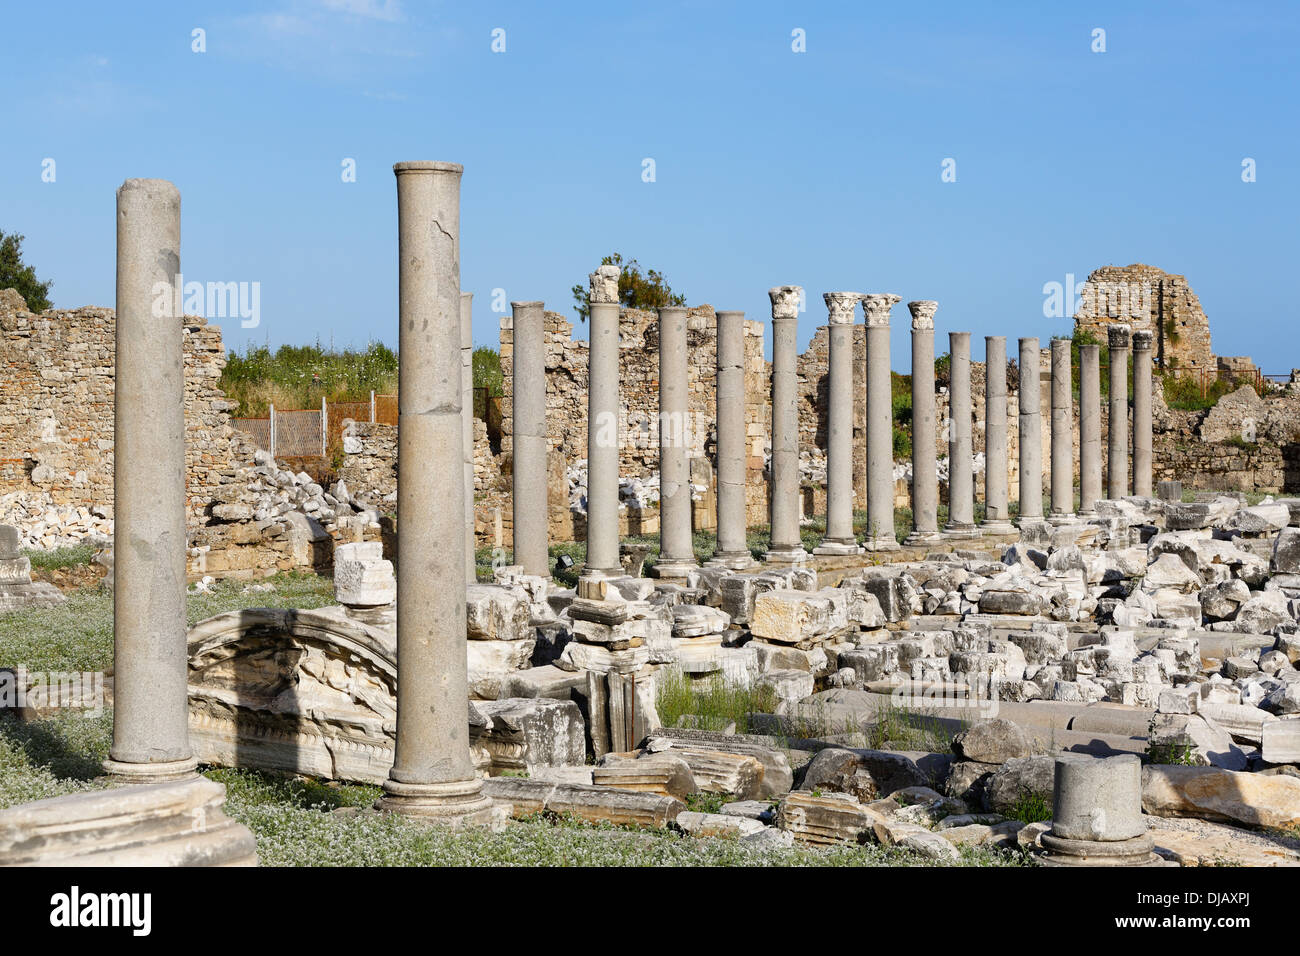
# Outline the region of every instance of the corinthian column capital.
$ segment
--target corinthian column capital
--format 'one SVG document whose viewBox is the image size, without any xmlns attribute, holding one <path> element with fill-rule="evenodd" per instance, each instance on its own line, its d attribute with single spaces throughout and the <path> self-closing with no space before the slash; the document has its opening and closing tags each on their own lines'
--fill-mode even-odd
<svg viewBox="0 0 1300 956">
<path fill-rule="evenodd" d="M 937 310 L 938 302 L 933 300 L 918 300 L 907 303 L 912 317 L 912 329 L 917 330 L 934 330 L 934 316 Z"/>
<path fill-rule="evenodd" d="M 614 265 L 602 265 L 594 272 L 589 275 L 589 303 L 619 303 L 618 283 L 621 271 L 619 267 Z"/>
<path fill-rule="evenodd" d="M 798 307 L 804 291 L 801 287 L 794 285 L 772 287 L 769 291 L 773 319 L 797 319 Z"/>
<path fill-rule="evenodd" d="M 864 294 L 862 300 L 865 320 L 868 327 L 889 327 L 889 310 L 901 300 L 900 296 L 893 294 Z"/>
<path fill-rule="evenodd" d="M 823 298 L 828 310 L 830 325 L 853 324 L 856 307 L 861 298 L 861 293 L 853 292 L 828 292 L 823 294 Z"/>
</svg>

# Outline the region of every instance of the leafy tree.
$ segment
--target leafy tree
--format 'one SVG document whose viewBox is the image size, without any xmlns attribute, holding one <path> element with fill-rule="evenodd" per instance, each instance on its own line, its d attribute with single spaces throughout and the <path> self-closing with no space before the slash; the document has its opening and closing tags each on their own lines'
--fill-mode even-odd
<svg viewBox="0 0 1300 956">
<path fill-rule="evenodd" d="M 616 265 L 621 267 L 619 282 L 619 300 L 622 307 L 650 310 L 666 306 L 686 306 L 686 296 L 673 292 L 662 273 L 649 268 L 643 273 L 637 260 L 633 259 L 625 262 L 621 254 L 616 253 L 602 259 L 601 265 Z M 579 283 L 572 288 L 576 311 L 582 321 L 586 321 L 589 312 L 587 299 L 588 289 L 587 284 Z"/>
<path fill-rule="evenodd" d="M 477 389 L 487 388 L 490 395 L 497 396 L 503 395 L 503 375 L 499 353 L 493 348 L 486 346 L 478 346 L 473 350 L 472 357 L 473 387 Z"/>
<path fill-rule="evenodd" d="M 48 294 L 53 281 L 39 282 L 33 267 L 22 263 L 21 246 L 24 236 L 15 233 L 7 235 L 0 230 L 0 288 L 12 288 L 17 290 L 24 298 L 30 311 L 41 312 L 52 308 Z"/>
</svg>

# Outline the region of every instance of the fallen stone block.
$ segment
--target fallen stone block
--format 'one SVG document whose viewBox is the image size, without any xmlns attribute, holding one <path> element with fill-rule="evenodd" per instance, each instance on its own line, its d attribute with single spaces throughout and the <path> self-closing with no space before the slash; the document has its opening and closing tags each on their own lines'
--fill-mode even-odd
<svg viewBox="0 0 1300 956">
<path fill-rule="evenodd" d="M 1283 720 L 1273 720 L 1262 725 L 1261 736 L 1261 755 L 1266 762 L 1274 764 L 1300 764 L 1300 718 L 1290 718 Z"/>
<path fill-rule="evenodd" d="M 535 637 L 530 633 L 531 611 L 527 596 L 521 592 L 496 585 L 476 584 L 467 586 L 467 635 L 470 640 L 493 641 L 517 641 Z"/>
<path fill-rule="evenodd" d="M 538 768 L 546 766 L 578 766 L 585 762 L 585 725 L 575 702 L 541 698 L 507 698 L 476 703 L 476 707 L 487 723 L 482 727 L 471 727 L 471 746 L 483 747 L 491 755 L 493 772 L 524 771 L 531 773 Z"/>
<path fill-rule="evenodd" d="M 790 590 L 775 590 L 759 595 L 755 603 L 750 629 L 754 636 L 780 643 L 795 644 L 820 638 L 847 626 L 847 595 L 838 589 L 824 589 L 813 593 Z"/>
<path fill-rule="evenodd" d="M 792 833 L 796 841 L 816 845 L 858 844 L 863 842 L 880 816 L 866 809 L 851 795 L 840 793 L 822 793 L 814 795 L 811 791 L 797 790 L 787 795 L 781 802 L 777 812 L 777 828 Z"/>
<path fill-rule="evenodd" d="M 789 760 L 783 751 L 771 746 L 766 746 L 756 740 L 747 740 L 744 736 L 723 734 L 710 731 L 679 728 L 656 730 L 645 743 L 646 749 L 661 752 L 660 748 L 666 745 L 672 752 L 687 752 L 699 751 L 728 753 L 755 758 L 763 768 L 756 795 L 760 798 L 774 798 L 789 792 L 793 785 L 793 774 Z"/>
<path fill-rule="evenodd" d="M 767 829 L 764 824 L 756 820 L 734 815 L 695 812 L 687 811 L 679 814 L 675 822 L 677 826 L 690 835 L 698 837 L 713 837 L 734 838 L 751 836 Z"/>
<path fill-rule="evenodd" d="M 1030 756 L 1033 752 L 1033 741 L 1017 724 L 1002 718 L 995 718 L 977 723 L 954 738 L 952 744 L 953 750 L 959 759 L 990 764 L 1001 764 L 1011 759 Z"/>
<path fill-rule="evenodd" d="M 1018 802 L 1027 798 L 1041 798 L 1047 806 L 1051 806 L 1055 775 L 1054 757 L 1047 755 L 1032 755 L 1008 760 L 992 773 L 985 785 L 984 792 L 985 808 L 990 811 L 1005 814 L 1015 808 Z"/>
<path fill-rule="evenodd" d="M 928 859 L 949 862 L 959 859 L 960 854 L 952 842 L 941 835 L 918 825 L 886 819 L 880 819 L 874 822 L 872 829 L 873 835 L 882 846 L 895 846 L 915 852 Z"/>
<path fill-rule="evenodd" d="M 559 814 L 568 814 L 589 822 L 607 822 L 617 825 L 654 828 L 664 828 L 686 809 L 682 801 L 662 795 L 601 787 L 557 783 L 513 777 L 494 777 L 483 781 L 483 793 L 498 803 L 509 804 L 516 819 L 547 811 Z"/>
<path fill-rule="evenodd" d="M 668 754 L 655 754 L 639 755 L 634 753 L 614 754 L 603 755 L 600 765 L 592 769 L 592 783 L 597 786 L 611 787 L 617 789 L 661 794 L 683 800 L 698 788 L 688 763 L 679 756 Z"/>
<path fill-rule="evenodd" d="M 1211 767 L 1148 765 L 1143 768 L 1143 808 L 1147 813 L 1159 816 L 1195 817 L 1265 827 L 1284 828 L 1300 825 L 1300 778 L 1282 775 L 1237 772 Z"/>
</svg>

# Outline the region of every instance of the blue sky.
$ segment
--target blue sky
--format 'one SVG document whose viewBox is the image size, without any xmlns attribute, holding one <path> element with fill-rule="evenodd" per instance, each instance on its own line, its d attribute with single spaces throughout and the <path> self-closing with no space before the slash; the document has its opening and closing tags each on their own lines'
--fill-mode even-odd
<svg viewBox="0 0 1300 956">
<path fill-rule="evenodd" d="M 572 317 L 570 288 L 613 250 L 660 270 L 690 300 L 767 319 L 769 286 L 802 284 L 811 300 L 799 326 L 801 347 L 825 319 L 822 291 L 849 289 L 939 300 L 936 328 L 984 336 L 1068 333 L 1070 320 L 1043 317 L 1043 284 L 1138 260 L 1187 276 L 1211 319 L 1216 353 L 1252 355 L 1269 373 L 1300 365 L 1293 277 L 1300 217 L 1300 6 L 1268 3 L 874 3 L 451 4 L 413 0 L 274 0 L 261 4 L 47 2 L 6 8 L 6 147 L 0 151 L 0 230 L 25 234 L 25 258 L 53 282 L 56 307 L 114 303 L 114 190 L 127 177 L 171 178 L 183 193 L 182 266 L 187 279 L 261 283 L 261 327 L 224 323 L 227 344 L 397 341 L 395 160 L 430 159 L 462 162 L 462 288 L 475 293 L 475 340 L 496 344 L 495 288 L 507 301 L 539 299 Z M 906 306 L 895 307 L 894 368 L 908 367 Z M 357 182 L 341 181 L 345 158 L 356 160 Z M 191 51 L 193 29 L 205 30 L 206 53 Z M 1257 181 L 1242 182 L 1242 160 L 1256 161 Z M 944 160 L 955 160 L 956 182 L 941 181 Z M 1094 29 L 1104 29 L 1106 52 L 1092 52 Z M 55 160 L 55 182 L 42 182 L 43 160 Z M 491 50 L 496 28 L 505 30 L 505 53 Z M 644 159 L 655 160 L 655 182 L 642 181 Z M 806 52 L 793 52 L 793 30 L 804 30 Z"/>
</svg>

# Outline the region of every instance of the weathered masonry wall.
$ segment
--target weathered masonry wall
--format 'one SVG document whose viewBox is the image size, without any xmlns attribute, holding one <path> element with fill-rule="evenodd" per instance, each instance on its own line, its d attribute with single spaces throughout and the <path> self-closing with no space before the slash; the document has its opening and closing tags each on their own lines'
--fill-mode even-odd
<svg viewBox="0 0 1300 956">
<path fill-rule="evenodd" d="M 1085 283 L 1082 303 L 1075 317 L 1076 330 L 1092 332 L 1102 342 L 1106 342 L 1107 328 L 1113 324 L 1128 324 L 1135 330 L 1151 330 L 1154 335 L 1156 364 L 1164 368 L 1212 369 L 1217 366 L 1212 352 L 1209 320 L 1184 276 L 1171 274 L 1152 266 L 1134 264 L 1124 267 L 1108 266 L 1092 271 Z"/>
<path fill-rule="evenodd" d="M 111 508 L 113 500 L 113 450 L 115 317 L 113 309 L 88 307 L 35 314 L 27 311 L 21 297 L 10 290 L 0 291 L 0 492 L 45 492 L 54 503 Z M 219 327 L 209 326 L 203 318 L 187 316 L 184 336 L 187 493 L 192 516 L 208 505 L 221 483 L 234 479 L 236 462 L 251 460 L 254 449 L 246 437 L 228 424 L 232 405 L 217 386 L 226 359 Z"/>
</svg>

